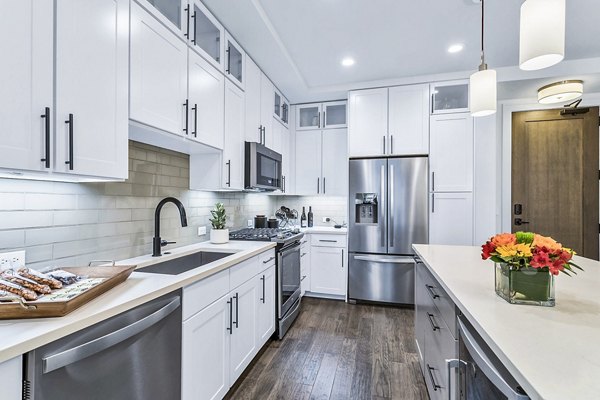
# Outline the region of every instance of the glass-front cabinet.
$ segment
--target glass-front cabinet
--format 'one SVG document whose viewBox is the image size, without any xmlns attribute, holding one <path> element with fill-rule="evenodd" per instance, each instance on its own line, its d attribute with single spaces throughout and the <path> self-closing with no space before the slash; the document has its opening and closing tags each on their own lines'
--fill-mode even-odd
<svg viewBox="0 0 600 400">
<path fill-rule="evenodd" d="M 221 71 L 223 71 L 224 62 L 223 58 L 224 50 L 224 37 L 225 31 L 223 27 L 199 0 L 193 0 L 191 7 L 192 7 L 189 20 L 189 35 L 191 47 Z"/>
<path fill-rule="evenodd" d="M 289 102 L 276 88 L 274 91 L 274 117 L 287 126 L 289 121 L 289 111 L 290 107 Z"/>
<path fill-rule="evenodd" d="M 225 73 L 233 82 L 241 88 L 244 89 L 244 84 L 245 82 L 244 77 L 245 53 L 241 46 L 226 32 L 226 40 L 225 51 L 226 55 L 225 66 Z"/>
<path fill-rule="evenodd" d="M 468 81 L 452 81 L 450 82 L 446 82 L 431 84 L 430 88 L 431 92 L 431 113 L 435 114 L 454 113 L 469 112 L 469 86 Z"/>
<path fill-rule="evenodd" d="M 279 92 L 275 91 L 274 94 L 274 116 L 275 116 L 279 119 L 281 119 L 282 114 L 281 110 L 282 104 L 282 97 Z"/>
<path fill-rule="evenodd" d="M 304 104 L 297 106 L 297 117 L 296 130 L 325 129 L 343 128 L 347 127 L 347 101 L 338 101 L 322 103 Z"/>
<path fill-rule="evenodd" d="M 153 14 L 156 18 L 171 29 L 175 31 L 179 36 L 183 37 L 187 29 L 187 12 L 188 0 L 139 0 L 138 3 L 148 11 Z"/>
</svg>

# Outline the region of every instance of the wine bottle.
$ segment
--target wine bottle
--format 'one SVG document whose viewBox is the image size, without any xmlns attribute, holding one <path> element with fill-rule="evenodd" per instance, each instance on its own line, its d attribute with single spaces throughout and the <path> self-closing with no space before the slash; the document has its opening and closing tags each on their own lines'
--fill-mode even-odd
<svg viewBox="0 0 600 400">
<path fill-rule="evenodd" d="M 309 206 L 308 219 L 308 227 L 313 227 L 313 215 L 312 208 L 313 207 Z"/>
<path fill-rule="evenodd" d="M 307 217 L 305 211 L 305 207 L 302 208 L 301 221 L 301 226 L 302 228 L 306 228 L 307 226 Z"/>
</svg>

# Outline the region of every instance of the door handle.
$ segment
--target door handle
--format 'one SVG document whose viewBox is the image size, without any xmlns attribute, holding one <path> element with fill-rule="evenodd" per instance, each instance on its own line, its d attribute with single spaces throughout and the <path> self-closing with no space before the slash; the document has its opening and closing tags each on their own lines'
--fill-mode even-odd
<svg viewBox="0 0 600 400">
<path fill-rule="evenodd" d="M 226 183 L 227 186 L 230 187 L 231 187 L 231 160 L 228 160 L 228 162 L 226 164 L 228 168 L 228 177 Z"/>
<path fill-rule="evenodd" d="M 395 205 L 394 186 L 394 166 L 392 163 L 389 167 L 389 171 L 390 199 L 390 205 L 389 209 L 390 217 L 390 224 L 388 232 L 389 236 L 389 247 L 394 247 L 394 209 Z"/>
<path fill-rule="evenodd" d="M 381 179 L 380 186 L 381 184 L 380 190 L 381 190 L 380 194 L 381 198 L 381 209 L 384 210 L 386 206 L 385 201 L 386 186 L 385 181 L 385 166 L 381 164 L 381 169 L 380 173 Z M 381 243 L 381 247 L 385 247 L 386 246 L 385 235 L 385 226 L 380 221 L 379 225 L 380 229 Z M 384 148 L 385 146 L 385 136 L 384 138 Z"/>
<path fill-rule="evenodd" d="M 45 168 L 50 168 L 50 108 L 45 106 L 45 110 L 41 117 L 45 120 L 44 122 L 45 148 L 45 152 L 44 157 L 40 161 L 45 163 Z"/>
<path fill-rule="evenodd" d="M 236 328 L 239 328 L 239 296 L 237 292 L 236 293 L 234 297 L 236 301 L 235 321 L 232 323 L 234 323 Z"/>
<path fill-rule="evenodd" d="M 525 221 L 520 218 L 515 218 L 514 220 L 514 224 L 518 226 L 525 225 L 523 224 L 527 224 L 531 223 L 529 221 Z"/>
<path fill-rule="evenodd" d="M 69 137 L 68 161 L 65 161 L 65 165 L 69 165 L 69 170 L 74 170 L 74 128 L 73 113 L 69 113 L 68 120 L 64 123 L 68 125 L 68 139 Z"/>
<path fill-rule="evenodd" d="M 263 276 L 260 278 L 262 282 L 262 298 L 260 298 L 260 299 L 264 305 L 265 301 L 265 275 L 261 275 Z"/>
<path fill-rule="evenodd" d="M 189 124 L 188 116 L 188 112 L 189 102 L 187 98 L 186 100 L 183 104 L 183 105 L 185 108 L 185 127 L 182 131 L 186 133 L 187 136 L 188 132 L 188 122 Z"/>
<path fill-rule="evenodd" d="M 230 336 L 232 334 L 233 328 L 233 298 L 230 298 L 227 302 L 227 303 L 229 306 L 229 327 L 226 328 L 226 330 L 230 332 Z"/>
<path fill-rule="evenodd" d="M 47 357 L 43 358 L 43 373 L 45 374 L 74 363 L 107 349 L 116 345 L 148 329 L 168 316 L 180 306 L 180 298 L 177 297 L 165 306 L 142 319 L 120 329 L 78 346 Z"/>
<path fill-rule="evenodd" d="M 364 256 L 358 255 L 353 257 L 355 260 L 373 262 L 378 263 L 401 264 L 414 264 L 414 259 L 407 257 L 392 257 L 386 258 L 388 257 L 374 256 Z"/>
<path fill-rule="evenodd" d="M 194 112 L 194 128 L 192 134 L 195 137 L 197 137 L 197 133 L 198 113 L 198 106 L 196 102 L 192 108 L 191 108 Z"/>
</svg>

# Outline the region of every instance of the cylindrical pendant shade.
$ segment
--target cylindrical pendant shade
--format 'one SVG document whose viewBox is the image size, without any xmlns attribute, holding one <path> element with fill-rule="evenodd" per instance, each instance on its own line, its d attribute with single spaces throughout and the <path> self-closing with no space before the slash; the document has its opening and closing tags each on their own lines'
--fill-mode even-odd
<svg viewBox="0 0 600 400">
<path fill-rule="evenodd" d="M 469 88 L 470 96 L 470 109 L 472 117 L 481 117 L 493 114 L 496 112 L 497 104 L 497 79 L 495 70 L 483 69 L 471 75 Z"/>
<path fill-rule="evenodd" d="M 525 70 L 537 70 L 549 67 L 558 63 L 564 59 L 565 39 L 565 29 L 566 7 L 565 0 L 527 0 L 521 5 L 520 18 L 520 69 Z"/>
</svg>

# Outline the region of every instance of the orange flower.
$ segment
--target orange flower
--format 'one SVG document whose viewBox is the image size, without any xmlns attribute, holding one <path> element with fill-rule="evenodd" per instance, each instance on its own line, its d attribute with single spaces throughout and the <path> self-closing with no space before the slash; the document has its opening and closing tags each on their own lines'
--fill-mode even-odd
<svg viewBox="0 0 600 400">
<path fill-rule="evenodd" d="M 562 245 L 550 237 L 546 237 L 538 234 L 535 234 L 532 246 L 537 247 L 545 247 L 550 250 L 560 250 L 562 249 Z"/>
<path fill-rule="evenodd" d="M 515 245 L 516 243 L 516 237 L 514 234 L 508 233 L 504 233 L 496 235 L 495 236 L 491 238 L 491 242 L 496 246 L 506 246 Z"/>
</svg>

